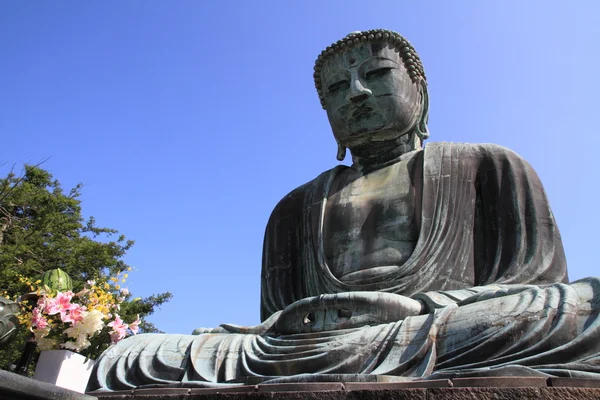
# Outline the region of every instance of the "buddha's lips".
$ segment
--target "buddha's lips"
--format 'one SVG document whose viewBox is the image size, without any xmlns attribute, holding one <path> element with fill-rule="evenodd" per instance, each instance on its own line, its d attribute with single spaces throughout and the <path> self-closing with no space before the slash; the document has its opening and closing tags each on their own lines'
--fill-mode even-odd
<svg viewBox="0 0 600 400">
<path fill-rule="evenodd" d="M 373 108 L 369 106 L 365 105 L 351 109 L 351 114 L 352 118 L 360 118 L 364 116 L 370 112 L 373 111 Z"/>
</svg>

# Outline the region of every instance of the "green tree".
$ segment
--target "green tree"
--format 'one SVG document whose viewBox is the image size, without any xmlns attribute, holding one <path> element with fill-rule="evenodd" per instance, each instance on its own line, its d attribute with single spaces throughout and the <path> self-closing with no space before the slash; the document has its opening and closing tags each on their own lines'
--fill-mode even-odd
<svg viewBox="0 0 600 400">
<path fill-rule="evenodd" d="M 96 280 L 103 276 L 113 276 L 131 269 L 122 259 L 134 243 L 116 230 L 97 226 L 94 217 L 83 220 L 80 199 L 82 184 L 78 185 L 65 193 L 58 180 L 54 180 L 51 174 L 38 166 L 25 165 L 22 175 L 18 176 L 11 170 L 6 177 L 0 179 L 0 293 L 14 299 L 30 290 L 18 277 L 24 276 L 34 280 L 48 270 L 60 267 L 72 277 L 75 291 L 88 280 Z M 140 332 L 160 332 L 154 325 L 144 319 L 150 315 L 162 304 L 168 301 L 172 296 L 168 291 L 141 299 L 128 294 L 121 307 L 120 314 L 124 321 L 133 321 L 138 313 L 142 321 Z M 0 368 L 5 368 L 19 358 L 24 345 L 26 334 L 22 328 L 16 340 L 0 351 Z M 106 336 L 102 348 L 106 348 L 111 340 Z"/>
</svg>

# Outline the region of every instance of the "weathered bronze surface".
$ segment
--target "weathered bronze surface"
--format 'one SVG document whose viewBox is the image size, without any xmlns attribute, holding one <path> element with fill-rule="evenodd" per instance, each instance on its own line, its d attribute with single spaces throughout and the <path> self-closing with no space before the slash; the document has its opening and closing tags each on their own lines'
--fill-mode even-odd
<svg viewBox="0 0 600 400">
<path fill-rule="evenodd" d="M 265 234 L 262 272 L 261 325 L 250 327 L 225 325 L 212 329 L 197 329 L 194 335 L 139 335 L 113 346 L 99 359 L 89 388 L 115 390 L 150 385 L 182 385 L 192 387 L 235 386 L 252 379 L 275 382 L 326 381 L 364 382 L 367 376 L 390 381 L 412 379 L 451 379 L 490 376 L 540 376 L 600 378 L 599 279 L 593 277 L 568 284 L 566 262 L 560 235 L 539 178 L 526 160 L 504 147 L 486 144 L 430 143 L 424 149 L 421 144 L 428 136 L 427 123 L 429 103 L 424 71 L 416 52 L 404 38 L 391 31 L 375 30 L 352 34 L 326 49 L 318 58 L 315 69 L 315 83 L 338 145 L 338 159 L 350 149 L 354 165 L 335 167 L 286 195 L 272 213 Z"/>
<path fill-rule="evenodd" d="M 12 301 L 6 299 L 0 296 L 0 346 L 4 345 L 12 340 L 16 334 L 16 330 L 18 325 L 18 321 L 16 315 L 19 310 L 18 304 Z"/>
</svg>

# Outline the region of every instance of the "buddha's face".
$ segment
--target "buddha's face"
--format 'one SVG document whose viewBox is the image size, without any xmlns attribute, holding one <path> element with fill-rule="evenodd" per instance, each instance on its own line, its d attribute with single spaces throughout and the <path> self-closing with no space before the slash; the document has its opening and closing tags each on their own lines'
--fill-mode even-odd
<svg viewBox="0 0 600 400">
<path fill-rule="evenodd" d="M 374 42 L 366 42 L 340 53 L 330 56 L 323 64 L 321 79 L 325 102 L 325 108 L 336 140 L 346 147 L 351 148 L 372 142 L 394 139 L 406 134 L 416 123 L 419 115 L 421 101 L 418 86 L 411 81 L 398 50 L 384 43 Z"/>
</svg>

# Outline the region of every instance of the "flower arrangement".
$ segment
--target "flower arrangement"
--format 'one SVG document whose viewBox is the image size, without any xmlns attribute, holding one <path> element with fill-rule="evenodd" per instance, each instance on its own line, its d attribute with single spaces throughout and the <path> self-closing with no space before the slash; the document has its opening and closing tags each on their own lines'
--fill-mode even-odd
<svg viewBox="0 0 600 400">
<path fill-rule="evenodd" d="M 119 286 L 117 282 L 124 283 L 127 277 L 126 272 L 122 272 L 116 276 L 105 278 L 98 282 L 90 280 L 85 283 L 82 289 L 75 293 L 71 290 L 57 290 L 42 284 L 42 280 L 32 281 L 24 276 L 20 278 L 21 282 L 27 285 L 37 296 L 37 302 L 33 304 L 26 302 L 21 303 L 21 312 L 18 320 L 31 331 L 40 350 L 61 349 L 68 349 L 88 357 L 96 357 L 109 342 L 113 344 L 123 339 L 129 334 L 138 334 L 140 321 L 139 314 L 134 322 L 126 324 L 118 314 L 121 304 L 129 294 L 128 290 Z"/>
</svg>

